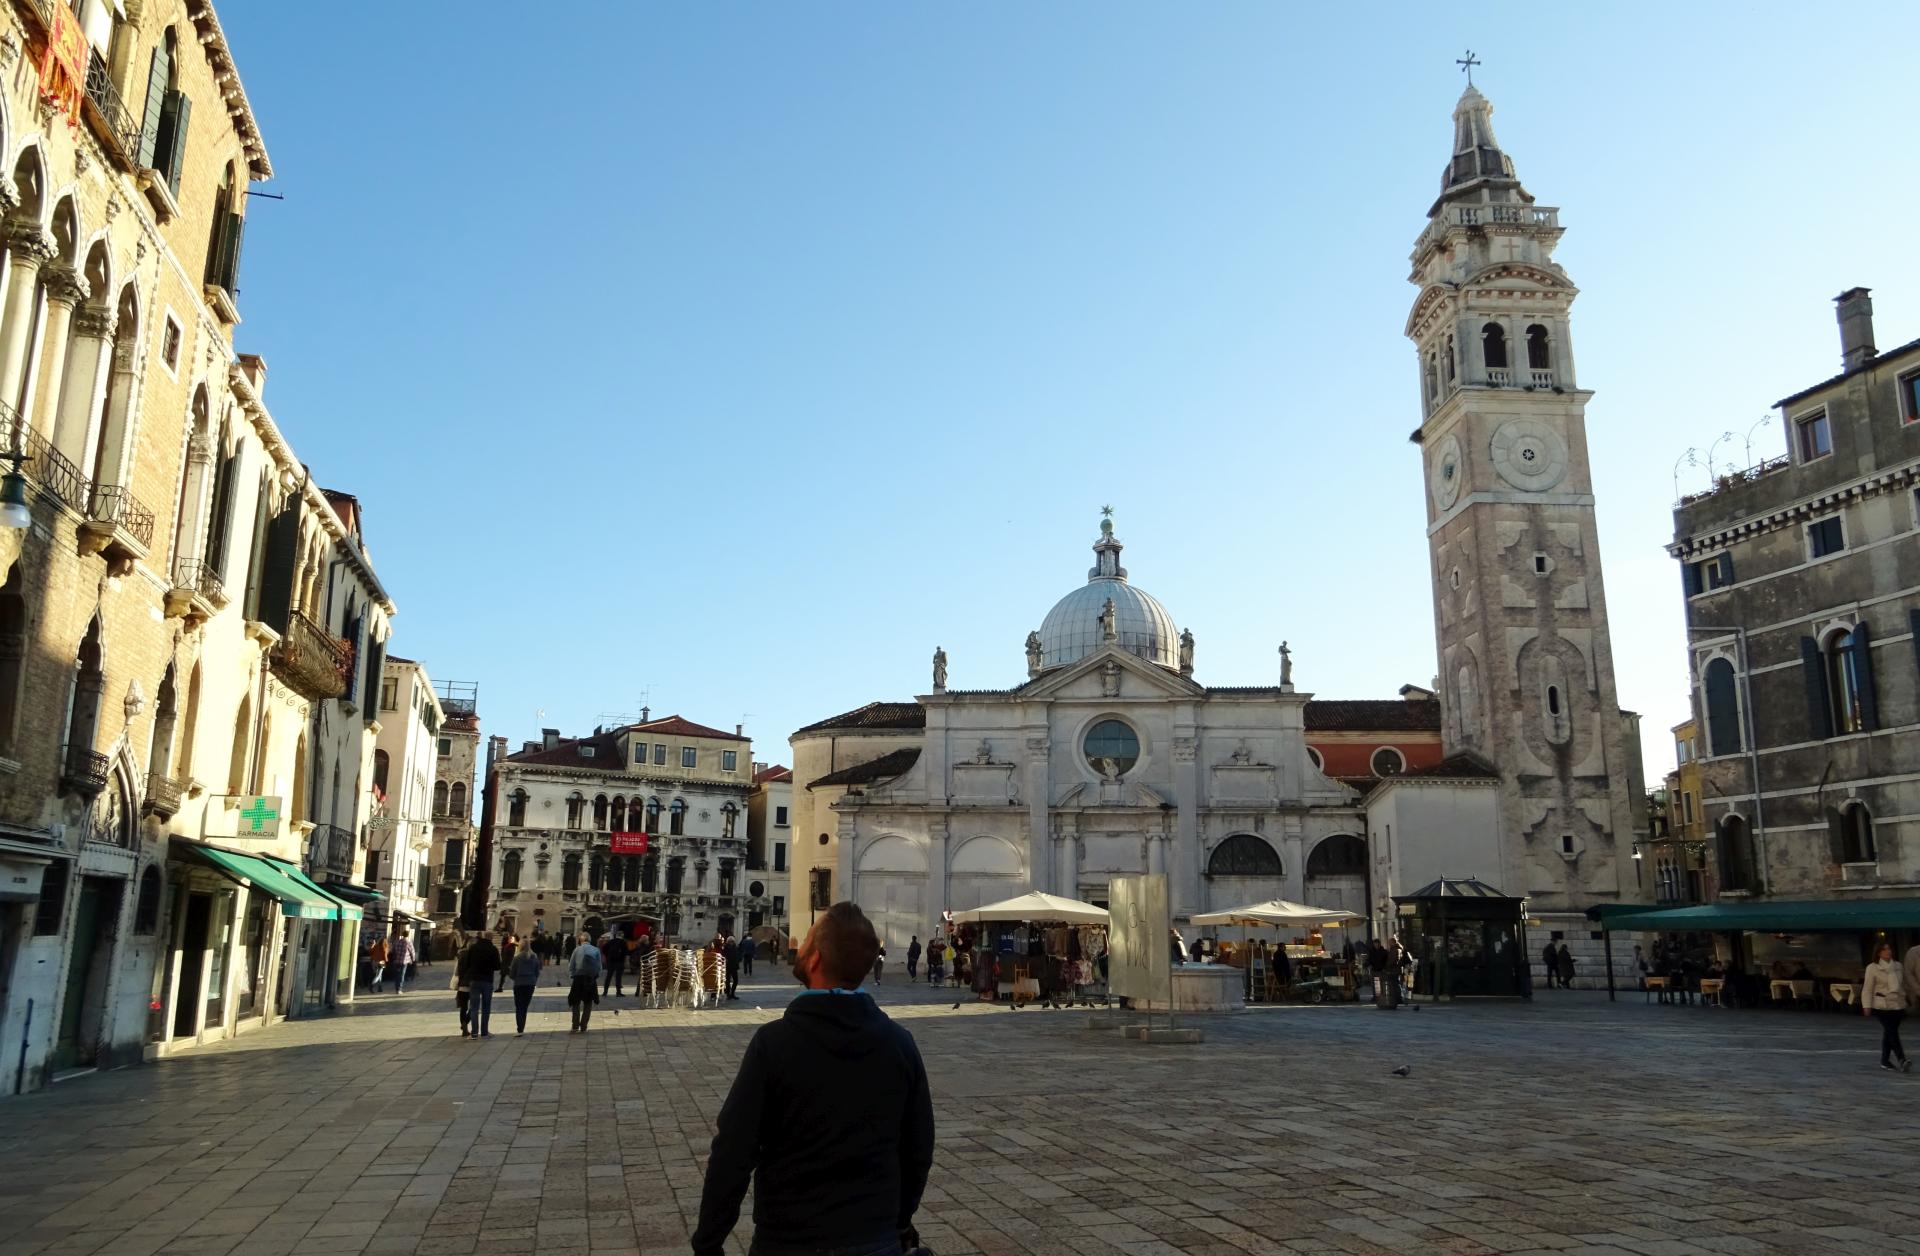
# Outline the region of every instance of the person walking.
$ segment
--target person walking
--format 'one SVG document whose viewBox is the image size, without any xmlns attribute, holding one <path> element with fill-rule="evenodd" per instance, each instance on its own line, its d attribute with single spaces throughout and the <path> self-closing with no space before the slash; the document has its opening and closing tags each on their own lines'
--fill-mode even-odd
<svg viewBox="0 0 1920 1256">
<path fill-rule="evenodd" d="M 928 985 L 937 987 L 942 984 L 945 954 L 945 946 L 941 938 L 937 934 L 929 938 L 926 950 L 926 956 L 928 968 Z"/>
<path fill-rule="evenodd" d="M 471 1037 L 490 1037 L 490 1010 L 496 979 L 500 976 L 501 964 L 500 952 L 489 934 L 483 932 L 476 935 L 459 954 L 456 963 L 456 980 L 470 989 L 466 1030 Z"/>
<path fill-rule="evenodd" d="M 382 993 L 388 954 L 388 946 L 385 936 L 376 937 L 369 950 L 369 958 L 374 968 L 374 977 L 371 988 L 373 993 Z"/>
<path fill-rule="evenodd" d="M 882 978 L 882 972 L 886 954 L 884 943 L 880 943 L 873 959 L 871 972 L 873 981 L 876 985 L 880 983 Z"/>
<path fill-rule="evenodd" d="M 396 993 L 404 993 L 405 978 L 414 960 L 412 943 L 404 932 L 396 931 L 388 942 L 383 980 L 391 980 Z"/>
<path fill-rule="evenodd" d="M 935 1126 L 926 1072 L 913 1037 L 858 988 L 881 949 L 872 924 L 854 903 L 835 903 L 817 922 L 798 951 L 794 970 L 807 986 L 778 1020 L 764 1025 L 753 1035 L 717 1122 L 692 1246 L 693 1256 L 721 1256 L 751 1180 L 755 1196 L 753 1253 L 770 1256 L 831 1251 L 838 1256 L 896 1256 L 919 1243 L 912 1225 L 932 1166 Z"/>
<path fill-rule="evenodd" d="M 544 965 L 543 957 L 530 946 L 524 946 L 515 953 L 510 964 L 508 973 L 513 983 L 514 1010 L 517 1034 L 524 1034 L 531 1002 Z"/>
<path fill-rule="evenodd" d="M 739 946 L 733 935 L 728 934 L 723 937 L 721 949 L 725 978 L 725 997 L 730 1000 L 738 1000 L 737 989 L 740 973 L 741 957 Z"/>
<path fill-rule="evenodd" d="M 623 982 L 628 952 L 628 945 L 624 937 L 617 930 L 609 933 L 601 944 L 603 962 L 602 997 L 606 995 L 609 987 L 615 995 L 624 995 Z"/>
<path fill-rule="evenodd" d="M 917 980 L 917 967 L 923 949 L 916 934 L 911 937 L 906 959 L 906 967 L 908 975 L 910 981 Z"/>
<path fill-rule="evenodd" d="M 1575 973 L 1575 960 L 1566 943 L 1562 940 L 1559 944 L 1557 956 L 1557 967 L 1562 989 L 1571 989 Z"/>
<path fill-rule="evenodd" d="M 499 984 L 496 992 L 503 992 L 509 971 L 518 948 L 517 940 L 514 935 L 508 934 L 504 938 L 500 948 L 500 961 Z"/>
<path fill-rule="evenodd" d="M 741 939 L 739 946 L 742 973 L 750 978 L 753 974 L 753 963 L 757 950 L 757 945 L 752 935 L 748 934 Z"/>
<path fill-rule="evenodd" d="M 1890 1071 L 1909 1071 L 1910 1063 L 1901 1041 L 1899 1029 L 1909 1005 L 1904 967 L 1894 960 L 1893 945 L 1882 941 L 1876 948 L 1874 961 L 1866 969 L 1862 981 L 1860 998 L 1863 1015 L 1871 1015 L 1880 1021 L 1882 1029 L 1881 1052 L 1881 1068 Z"/>
<path fill-rule="evenodd" d="M 1903 964 L 1905 992 L 1907 996 L 1909 1009 L 1920 1005 L 1920 944 L 1916 944 L 1906 952 Z"/>
<path fill-rule="evenodd" d="M 588 935 L 584 932 L 569 940 L 573 942 L 568 958 L 568 964 L 572 982 L 567 1000 L 572 1013 L 572 1033 L 585 1033 L 593 1006 L 598 1000 L 598 983 L 603 963 L 601 950 L 593 945 Z"/>
<path fill-rule="evenodd" d="M 1549 939 L 1543 950 L 1541 958 L 1547 989 L 1555 988 L 1559 971 L 1556 943 Z"/>
</svg>

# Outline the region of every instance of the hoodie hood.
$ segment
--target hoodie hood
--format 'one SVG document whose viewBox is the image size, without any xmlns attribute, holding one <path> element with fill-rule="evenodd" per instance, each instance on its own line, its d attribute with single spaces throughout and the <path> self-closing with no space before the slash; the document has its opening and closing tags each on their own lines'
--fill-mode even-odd
<svg viewBox="0 0 1920 1256">
<path fill-rule="evenodd" d="M 815 1046 L 840 1060 L 855 1061 L 868 1058 L 888 1047 L 892 1040 L 892 1023 L 864 990 L 847 993 L 810 991 L 795 998 L 785 1011 L 784 1021 Z"/>
</svg>

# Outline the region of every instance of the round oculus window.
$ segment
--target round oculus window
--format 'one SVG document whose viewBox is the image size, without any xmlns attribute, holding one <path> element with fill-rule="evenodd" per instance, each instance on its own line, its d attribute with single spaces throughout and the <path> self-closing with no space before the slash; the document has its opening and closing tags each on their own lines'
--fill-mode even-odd
<svg viewBox="0 0 1920 1256">
<path fill-rule="evenodd" d="M 765 893 L 765 887 L 763 882 L 757 881 L 752 881 L 748 887 L 750 896 L 755 897 L 762 897 Z"/>
<path fill-rule="evenodd" d="M 1136 733 L 1126 724 L 1118 720 L 1108 719 L 1095 724 L 1087 733 L 1083 745 L 1083 751 L 1090 766 L 1105 779 L 1116 779 L 1122 776 L 1137 763 L 1141 747 Z"/>
<path fill-rule="evenodd" d="M 1381 777 L 1396 775 L 1402 773 L 1405 768 L 1405 761 L 1400 752 L 1391 747 L 1382 747 L 1375 752 L 1371 759 L 1371 764 L 1374 774 Z"/>
</svg>

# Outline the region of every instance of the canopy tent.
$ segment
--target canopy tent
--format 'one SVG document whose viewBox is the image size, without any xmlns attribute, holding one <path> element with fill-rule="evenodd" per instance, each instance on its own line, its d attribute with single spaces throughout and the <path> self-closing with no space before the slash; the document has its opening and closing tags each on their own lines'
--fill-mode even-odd
<svg viewBox="0 0 1920 1256">
<path fill-rule="evenodd" d="M 1019 897 L 952 914 L 955 921 L 968 923 L 1033 921 L 1084 924 L 1107 924 L 1111 916 L 1107 910 L 1088 903 L 1040 892 L 1033 892 Z"/>
<path fill-rule="evenodd" d="M 1281 899 L 1216 912 L 1197 914 L 1190 919 L 1193 925 L 1215 925 L 1268 926 L 1282 928 L 1336 924 L 1361 917 L 1351 911 L 1321 908 Z"/>
<path fill-rule="evenodd" d="M 1606 931 L 1621 930 L 1698 933 L 1860 931 L 1895 928 L 1920 928 L 1920 897 L 1810 901 L 1720 902 L 1679 907 L 1629 904 L 1599 906 L 1590 910 Z"/>
</svg>

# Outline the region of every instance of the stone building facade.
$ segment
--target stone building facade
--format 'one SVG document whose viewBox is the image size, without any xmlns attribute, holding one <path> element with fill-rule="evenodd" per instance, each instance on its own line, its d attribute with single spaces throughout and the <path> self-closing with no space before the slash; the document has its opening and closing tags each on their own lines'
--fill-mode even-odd
<svg viewBox="0 0 1920 1256">
<path fill-rule="evenodd" d="M 383 895 L 371 919 L 388 932 L 407 932 L 419 954 L 428 954 L 434 923 L 428 905 L 435 875 L 430 859 L 439 818 L 435 813 L 440 738 L 447 718 L 425 666 L 414 660 L 389 655 L 384 662 L 373 775 L 374 813 L 369 823 L 365 884 Z"/>
<path fill-rule="evenodd" d="M 720 929 L 740 933 L 757 912 L 763 920 L 773 901 L 748 869 L 747 809 L 754 782 L 751 742 L 737 727 L 733 734 L 675 716 L 596 731 L 587 737 L 568 740 L 552 729 L 495 765 L 490 924 L 521 934 L 618 927 L 679 941 L 704 942 Z"/>
<path fill-rule="evenodd" d="M 481 737 L 476 683 L 443 681 L 434 685 L 446 719 L 438 735 L 432 805 L 433 818 L 428 911 L 432 919 L 437 947 L 448 950 L 456 933 L 474 863 L 476 786 Z"/>
<path fill-rule="evenodd" d="M 789 917 L 793 786 L 793 771 L 784 765 L 755 764 L 752 791 L 749 797 L 747 814 L 749 893 L 757 881 L 763 888 L 754 896 L 767 898 L 769 905 L 757 920 L 750 914 L 747 928 L 767 927 L 784 935 L 790 931 Z"/>
<path fill-rule="evenodd" d="M 1490 103 L 1471 85 L 1455 107 L 1453 152 L 1412 257 L 1411 282 L 1420 289 L 1404 331 L 1417 347 L 1422 421 L 1412 438 L 1422 451 L 1446 745 L 1497 764 L 1509 878 L 1497 887 L 1528 899 L 1532 913 L 1579 951 L 1598 949 L 1581 914 L 1590 907 L 1634 894 L 1631 851 L 1647 827 L 1636 718 L 1618 708 L 1585 429 L 1586 392 L 1576 375 L 1569 317 L 1576 288 L 1552 255 L 1562 233 L 1557 210 L 1534 203 L 1493 134 Z"/>
<path fill-rule="evenodd" d="M 1678 504 L 1670 553 L 1681 564 L 1696 718 L 1700 724 L 1702 800 L 1720 899 L 1910 897 L 1920 886 L 1920 339 L 1883 353 L 1876 351 L 1869 294 L 1856 287 L 1837 298 L 1843 371 L 1777 402 L 1787 455 L 1719 478 L 1713 488 Z"/>
</svg>

